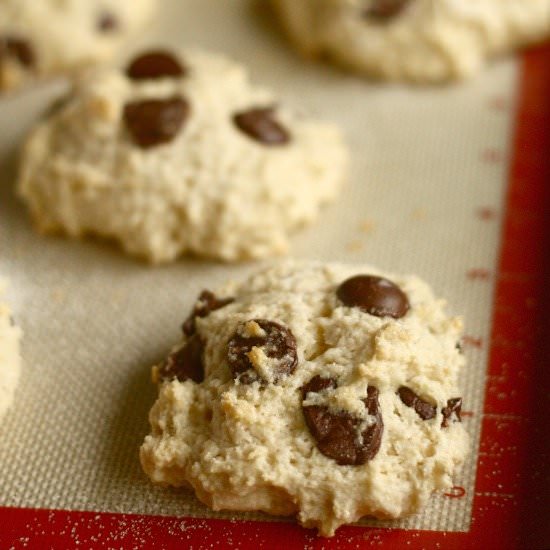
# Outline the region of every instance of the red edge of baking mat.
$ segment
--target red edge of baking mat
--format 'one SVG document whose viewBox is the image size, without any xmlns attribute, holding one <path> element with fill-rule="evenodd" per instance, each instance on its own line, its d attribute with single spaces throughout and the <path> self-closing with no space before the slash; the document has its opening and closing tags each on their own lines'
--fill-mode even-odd
<svg viewBox="0 0 550 550">
<path fill-rule="evenodd" d="M 340 528 L 334 539 L 318 538 L 313 532 L 291 523 L 163 517 L 123 514 L 25 509 L 0 507 L 0 548 L 219 548 L 223 547 L 247 549 L 274 548 L 347 549 L 373 547 L 420 549 L 428 548 L 455 549 L 550 549 L 550 438 L 544 431 L 550 404 L 550 340 L 550 323 L 545 313 L 550 307 L 550 183 L 550 49 L 549 45 L 526 53 L 523 58 L 515 133 L 497 279 L 489 364 L 471 530 L 467 533 L 422 531 L 348 526 Z M 457 486 L 448 498 L 460 497 L 464 490 Z M 470 343 L 478 347 L 485 344 L 472 336 Z"/>
</svg>

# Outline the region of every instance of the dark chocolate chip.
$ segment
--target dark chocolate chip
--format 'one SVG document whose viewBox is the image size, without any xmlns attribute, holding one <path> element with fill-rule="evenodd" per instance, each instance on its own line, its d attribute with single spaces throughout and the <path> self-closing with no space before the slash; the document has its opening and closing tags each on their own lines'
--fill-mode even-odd
<svg viewBox="0 0 550 550">
<path fill-rule="evenodd" d="M 119 22 L 116 16 L 109 12 L 103 12 L 99 17 L 97 21 L 97 29 L 101 32 L 105 33 L 109 33 L 117 31 L 119 27 Z"/>
<path fill-rule="evenodd" d="M 304 399 L 306 399 L 307 394 L 311 392 L 316 393 L 329 388 L 333 389 L 337 387 L 336 379 L 330 378 L 325 378 L 318 375 L 313 378 L 307 383 L 301 387 L 302 397 Z"/>
<path fill-rule="evenodd" d="M 243 132 L 253 139 L 267 145 L 279 145 L 288 143 L 290 140 L 290 134 L 274 117 L 274 109 L 270 107 L 266 108 L 254 108 L 235 114 L 233 120 L 236 126 Z"/>
<path fill-rule="evenodd" d="M 429 403 L 420 398 L 414 391 L 407 387 L 401 386 L 397 392 L 402 402 L 407 406 L 413 408 L 422 420 L 428 420 L 435 417 L 436 413 L 436 406 Z"/>
<path fill-rule="evenodd" d="M 124 120 L 134 143 L 142 148 L 149 148 L 172 141 L 179 131 L 186 120 L 190 110 L 188 102 L 181 97 L 175 97 L 162 100 L 156 99 L 144 100 L 127 103 L 124 108 Z"/>
<path fill-rule="evenodd" d="M 170 53 L 165 51 L 158 50 L 147 52 L 139 56 L 132 61 L 128 67 L 126 73 L 128 77 L 134 80 L 141 80 L 162 78 L 169 77 L 180 77 L 185 75 L 186 69 L 176 57 Z"/>
<path fill-rule="evenodd" d="M 455 349 L 457 349 L 461 354 L 463 353 L 463 349 L 462 345 L 460 341 L 457 341 L 455 344 Z"/>
<path fill-rule="evenodd" d="M 447 401 L 447 406 L 442 409 L 443 421 L 442 419 L 441 427 L 448 427 L 449 423 L 449 420 L 453 413 L 455 414 L 459 422 L 461 421 L 462 398 L 461 397 L 457 398 L 452 398 Z"/>
<path fill-rule="evenodd" d="M 259 374 L 253 370 L 253 366 L 247 355 L 254 347 L 260 348 L 268 358 L 276 360 L 272 374 L 272 378 L 275 383 L 294 372 L 298 362 L 296 341 L 294 336 L 290 330 L 278 323 L 263 319 L 253 319 L 266 334 L 259 336 L 243 336 L 244 322 L 228 342 L 227 359 L 234 378 L 240 377 L 241 382 L 249 383 L 259 378 Z"/>
<path fill-rule="evenodd" d="M 337 290 L 337 296 L 346 306 L 353 307 L 357 307 L 370 314 L 379 317 L 389 316 L 395 318 L 401 318 L 406 314 L 410 307 L 408 299 L 405 293 L 396 285 L 392 282 L 384 278 L 370 275 L 358 275 L 348 279 L 341 283 Z"/>
<path fill-rule="evenodd" d="M 302 406 L 305 421 L 310 432 L 316 441 L 317 447 L 322 454 L 334 460 L 340 465 L 361 465 L 372 459 L 379 451 L 384 427 L 378 399 L 378 389 L 370 385 L 367 389 L 367 396 L 363 401 L 367 409 L 368 414 L 375 417 L 375 421 L 359 433 L 361 420 L 346 412 L 332 412 L 327 406 L 317 405 Z M 313 392 L 335 387 L 336 383 L 333 379 L 317 376 L 301 388 L 304 399 L 309 392 Z"/>
<path fill-rule="evenodd" d="M 157 372 L 161 380 L 170 380 L 176 378 L 181 382 L 190 379 L 198 383 L 204 381 L 204 369 L 202 359 L 202 355 L 204 347 L 202 340 L 198 335 L 193 335 L 181 349 L 169 355 Z"/>
<path fill-rule="evenodd" d="M 402 11 L 411 0 L 373 0 L 371 6 L 362 12 L 365 17 L 378 19 L 383 21 L 391 19 L 400 14 Z"/>
<path fill-rule="evenodd" d="M 433 405 L 418 398 L 415 404 L 414 408 L 418 415 L 424 420 L 428 420 L 434 417 L 436 413 L 436 406 Z"/>
<path fill-rule="evenodd" d="M 322 454 L 334 460 L 340 465 L 357 465 L 363 463 L 359 461 L 357 443 L 358 435 L 357 431 L 358 420 L 347 413 L 331 413 L 327 407 L 323 406 L 304 406 L 303 411 L 304 417 L 309 430 L 316 441 L 317 447 Z"/>
<path fill-rule="evenodd" d="M 4 56 L 15 59 L 23 66 L 29 68 L 35 66 L 35 54 L 33 48 L 28 40 L 19 37 L 15 37 L 7 36 L 9 37 L 0 38 L 0 61 Z"/>
<path fill-rule="evenodd" d="M 379 401 L 379 392 L 377 388 L 373 386 L 368 386 L 367 391 L 367 397 L 364 402 L 370 415 L 375 417 L 375 422 L 368 427 L 363 433 L 363 445 L 366 450 L 366 460 L 371 460 L 378 453 L 381 443 L 384 426 Z"/>
<path fill-rule="evenodd" d="M 219 298 L 213 293 L 207 290 L 203 290 L 194 306 L 193 310 L 184 322 L 182 326 L 182 329 L 185 335 L 190 336 L 195 333 L 195 318 L 200 317 L 202 318 L 208 316 L 211 312 L 221 308 L 233 302 L 234 298 L 231 297 L 227 298 Z"/>
</svg>

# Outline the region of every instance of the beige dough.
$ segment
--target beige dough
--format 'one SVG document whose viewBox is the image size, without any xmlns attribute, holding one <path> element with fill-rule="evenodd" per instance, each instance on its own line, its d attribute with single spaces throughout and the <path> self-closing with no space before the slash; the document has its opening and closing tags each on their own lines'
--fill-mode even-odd
<svg viewBox="0 0 550 550">
<path fill-rule="evenodd" d="M 109 59 L 128 37 L 136 33 L 151 16 L 157 0 L 1 0 L 0 5 L 0 91 L 18 88 L 40 77 L 79 69 Z"/>
<path fill-rule="evenodd" d="M 19 189 L 40 231 L 61 230 L 73 237 L 93 233 L 117 239 L 126 252 L 156 263 L 172 261 L 185 252 L 231 261 L 271 256 L 287 252 L 289 233 L 316 218 L 321 205 L 335 198 L 346 176 L 348 156 L 339 131 L 332 125 L 311 120 L 289 109 L 270 92 L 252 85 L 243 67 L 225 57 L 194 51 L 173 54 L 186 69 L 183 76 L 134 81 L 122 71 L 104 71 L 81 80 L 66 104 L 34 129 L 23 150 Z M 124 118 L 127 104 L 143 101 L 170 101 L 174 98 L 188 105 L 182 125 L 167 142 L 144 148 L 136 143 Z M 239 129 L 234 121 L 235 114 L 255 108 L 273 108 L 272 115 L 290 136 L 288 142 L 265 145 Z"/>
<path fill-rule="evenodd" d="M 458 80 L 472 75 L 479 70 L 487 59 L 525 45 L 550 37 L 550 0 L 410 0 L 402 2 L 398 0 L 271 0 L 289 36 L 298 49 L 308 56 L 327 56 L 345 67 L 372 77 L 388 80 L 405 80 L 425 83 Z M 372 15 L 387 5 L 404 4 L 393 16 L 384 17 Z"/>
</svg>

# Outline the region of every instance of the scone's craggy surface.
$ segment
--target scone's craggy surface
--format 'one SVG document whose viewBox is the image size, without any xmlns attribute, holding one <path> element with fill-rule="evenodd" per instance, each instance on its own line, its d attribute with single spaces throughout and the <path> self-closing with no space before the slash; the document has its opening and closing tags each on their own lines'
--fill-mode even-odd
<svg viewBox="0 0 550 550">
<path fill-rule="evenodd" d="M 81 81 L 65 104 L 31 133 L 23 152 L 19 186 L 20 193 L 27 203 L 40 230 L 62 230 L 75 237 L 91 232 L 117 239 L 127 252 L 155 262 L 167 262 L 186 252 L 232 261 L 284 253 L 288 246 L 288 232 L 315 219 L 321 204 L 334 198 L 346 174 L 347 153 L 338 130 L 329 124 L 310 121 L 288 110 L 267 91 L 251 85 L 243 67 L 225 58 L 195 51 L 179 54 L 154 50 L 137 58 L 123 71 L 106 71 Z"/>
<path fill-rule="evenodd" d="M 15 391 L 19 380 L 21 367 L 20 349 L 21 330 L 13 324 L 10 309 L 4 304 L 0 302 L 0 419 L 3 416 L 12 403 Z M 3 289 L 3 284 L 0 280 L 0 299 Z"/>
<path fill-rule="evenodd" d="M 111 56 L 122 41 L 142 27 L 152 14 L 156 0 L 0 0 L 0 91 L 17 88 L 39 77 L 76 69 L 106 60 Z"/>
<path fill-rule="evenodd" d="M 286 30 L 297 47 L 307 55 L 326 55 L 346 67 L 371 76 L 391 80 L 405 80 L 423 82 L 438 82 L 461 79 L 475 73 L 487 59 L 550 36 L 550 0 L 271 0 Z"/>
<path fill-rule="evenodd" d="M 204 291 L 183 327 L 184 337 L 165 362 L 153 368 L 154 379 L 159 382 L 159 396 L 150 413 L 152 431 L 141 448 L 141 463 L 153 482 L 178 486 L 190 485 L 201 500 L 216 510 L 262 510 L 271 514 L 296 515 L 304 526 L 317 527 L 323 535 L 332 535 L 337 527 L 369 514 L 381 518 L 396 518 L 420 510 L 433 491 L 449 488 L 468 451 L 468 437 L 460 421 L 460 393 L 456 381 L 464 360 L 457 345 L 463 327 L 460 319 L 446 316 L 443 301 L 435 299 L 429 287 L 416 277 L 384 276 L 370 266 L 358 266 L 286 263 L 257 273 L 242 285 L 230 285 L 216 294 Z M 355 281 L 351 278 L 360 274 L 371 275 Z"/>
</svg>

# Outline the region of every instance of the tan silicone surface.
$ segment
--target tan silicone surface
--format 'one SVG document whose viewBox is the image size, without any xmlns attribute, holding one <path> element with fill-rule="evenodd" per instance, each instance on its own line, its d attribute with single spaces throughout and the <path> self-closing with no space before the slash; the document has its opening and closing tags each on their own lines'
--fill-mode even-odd
<svg viewBox="0 0 550 550">
<path fill-rule="evenodd" d="M 63 83 L 52 83 L 0 101 L 0 274 L 11 279 L 9 300 L 25 333 L 23 374 L 14 405 L 0 428 L 0 505 L 215 517 L 230 516 L 210 511 L 186 491 L 153 487 L 140 469 L 137 450 L 148 430 L 147 415 L 156 395 L 148 369 L 178 340 L 179 327 L 199 291 L 219 284 L 229 278 L 242 278 L 257 267 L 252 264 L 234 266 L 188 259 L 155 269 L 124 256 L 117 248 L 98 240 L 80 242 L 36 235 L 23 207 L 14 196 L 15 150 L 23 135 L 51 99 L 62 91 Z M 388 271 L 418 274 L 432 285 L 436 294 L 448 298 L 451 313 L 464 315 L 467 335 L 488 341 L 494 288 L 490 274 L 495 268 L 499 245 L 500 215 L 506 189 L 507 159 L 518 71 L 514 60 L 499 61 L 477 78 L 457 87 L 427 88 L 375 85 L 325 66 L 303 63 L 276 32 L 273 17 L 255 2 L 210 0 L 164 1 L 160 19 L 133 45 L 186 44 L 223 52 L 248 65 L 254 80 L 271 86 L 296 107 L 342 125 L 352 151 L 351 179 L 339 201 L 323 211 L 319 222 L 294 237 L 292 255 L 301 258 L 369 263 Z M 467 530 L 470 522 L 487 356 L 473 339 L 464 347 L 468 362 L 462 378 L 465 409 L 474 413 L 464 419 L 475 449 L 455 485 L 465 487 L 464 499 L 436 495 L 424 513 L 402 521 L 378 522 L 365 519 L 362 523 L 439 530 Z M 233 517 L 263 518 L 260 514 L 229 515 Z"/>
</svg>

